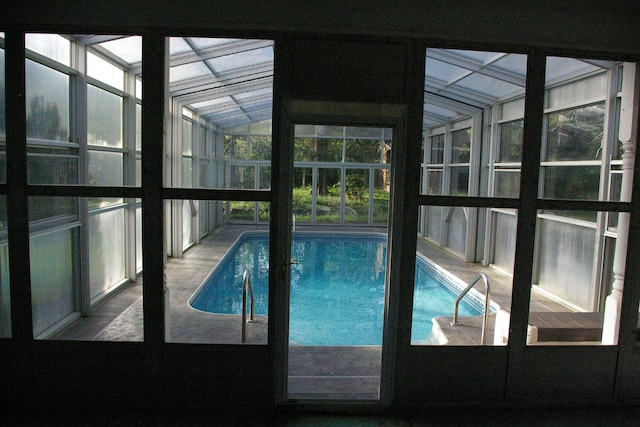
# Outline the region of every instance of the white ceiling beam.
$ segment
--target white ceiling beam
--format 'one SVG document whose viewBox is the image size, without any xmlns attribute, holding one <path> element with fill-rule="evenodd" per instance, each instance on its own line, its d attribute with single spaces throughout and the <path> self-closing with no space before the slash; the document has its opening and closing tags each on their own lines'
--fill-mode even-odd
<svg viewBox="0 0 640 427">
<path fill-rule="evenodd" d="M 250 80 L 218 82 L 217 84 L 204 87 L 200 90 L 192 88 L 186 92 L 172 91 L 170 96 L 178 98 L 182 102 L 186 104 L 191 104 L 225 96 L 231 96 L 240 93 L 267 88 L 273 87 L 273 76 L 269 75 Z"/>
</svg>

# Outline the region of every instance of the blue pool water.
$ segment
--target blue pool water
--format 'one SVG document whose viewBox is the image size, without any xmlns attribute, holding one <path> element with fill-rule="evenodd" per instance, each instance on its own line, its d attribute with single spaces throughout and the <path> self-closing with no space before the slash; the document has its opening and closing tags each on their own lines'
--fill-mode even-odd
<svg viewBox="0 0 640 427">
<path fill-rule="evenodd" d="M 290 319 L 290 343 L 303 345 L 381 345 L 385 292 L 386 236 L 381 234 L 311 233 L 295 233 L 292 242 L 292 258 L 299 261 L 291 267 Z M 264 232 L 243 233 L 191 299 L 189 305 L 198 310 L 220 314 L 242 314 L 242 276 L 246 267 L 250 269 L 255 305 L 255 314 L 268 315 L 268 234 Z M 446 315 L 451 316 L 456 295 L 460 292 L 459 285 L 425 258 L 417 256 L 412 333 L 412 342 L 426 341 L 431 331 L 433 317 Z M 460 305 L 459 313 L 463 316 L 481 314 L 481 303 L 465 298 Z"/>
</svg>

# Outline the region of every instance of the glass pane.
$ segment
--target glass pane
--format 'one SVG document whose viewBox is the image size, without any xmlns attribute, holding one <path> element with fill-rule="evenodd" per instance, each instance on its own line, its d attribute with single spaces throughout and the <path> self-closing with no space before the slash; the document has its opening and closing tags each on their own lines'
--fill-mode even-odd
<svg viewBox="0 0 640 427">
<path fill-rule="evenodd" d="M 29 201 L 28 213 L 30 222 L 35 222 L 48 220 L 53 221 L 60 221 L 66 223 L 78 220 L 78 203 L 77 199 L 69 197 L 32 197 Z"/>
<path fill-rule="evenodd" d="M 569 160 L 573 161 L 584 160 L 600 160 L 602 151 L 604 123 L 605 102 L 570 109 L 548 114 L 548 123 L 546 157 L 546 161 L 554 161 Z"/>
<path fill-rule="evenodd" d="M 337 139 L 296 137 L 294 143 L 294 161 L 309 161 L 332 162 L 342 162 L 343 139 Z M 296 125 L 296 133 L 298 128 L 301 125 Z"/>
<path fill-rule="evenodd" d="M 271 160 L 271 135 L 267 136 L 250 136 L 250 149 L 249 158 L 255 160 Z M 252 125 L 251 129 L 253 132 L 254 128 Z"/>
<path fill-rule="evenodd" d="M 69 141 L 70 120 L 69 116 L 70 106 L 69 95 L 70 91 L 69 76 L 32 61 L 26 59 L 26 90 L 27 138 L 42 139 L 53 141 Z"/>
<path fill-rule="evenodd" d="M 471 136 L 471 129 L 463 129 L 465 130 L 455 131 L 451 133 L 452 142 L 451 149 L 451 163 L 468 163 L 470 160 Z"/>
<path fill-rule="evenodd" d="M 381 140 L 351 139 L 346 139 L 345 148 L 345 162 L 358 163 L 381 163 L 381 151 L 382 147 Z"/>
<path fill-rule="evenodd" d="M 269 221 L 270 219 L 270 203 L 266 202 L 259 202 L 257 203 L 258 211 L 258 221 L 261 222 Z"/>
<path fill-rule="evenodd" d="M 373 224 L 379 226 L 388 224 L 391 176 L 390 169 L 374 169 L 374 189 L 373 212 Z"/>
<path fill-rule="evenodd" d="M 316 222 L 324 224 L 341 224 L 341 206 L 342 196 L 341 198 L 342 188 L 341 184 L 342 178 L 340 169 L 320 168 L 316 168 L 316 186 L 315 190 L 316 196 Z"/>
<path fill-rule="evenodd" d="M 602 70 L 592 66 L 590 70 L 582 70 L 588 77 L 555 86 L 548 90 L 547 103 L 547 108 L 557 108 L 572 104 L 583 103 L 598 98 L 605 97 L 607 92 L 607 74 Z M 559 73 L 565 73 L 570 70 L 564 67 L 571 62 L 578 62 L 574 59 L 568 58 L 558 58 L 550 57 L 547 61 L 547 74 Z M 601 71 L 597 74 L 590 76 L 588 72 L 596 70 Z M 588 62 L 582 62 L 585 66 Z"/>
<path fill-rule="evenodd" d="M 142 272 L 142 210 L 139 206 L 135 211 L 129 211 L 125 204 L 113 209 L 122 199 L 104 199 L 104 205 L 110 209 L 89 208 L 87 243 L 82 241 L 84 234 L 78 226 L 55 232 L 54 224 L 45 223 L 41 231 L 32 235 L 43 234 L 38 250 L 61 251 L 54 259 L 43 260 L 41 254 L 32 252 L 31 265 L 37 267 L 31 278 L 38 277 L 38 291 L 47 299 L 49 293 L 56 292 L 55 316 L 43 313 L 38 315 L 54 325 L 39 338 L 81 341 L 143 341 L 142 282 L 135 282 L 135 275 L 130 281 L 126 271 L 129 238 L 128 233 L 135 235 L 134 260 L 136 271 Z M 81 244 L 88 246 L 88 281 L 79 280 L 76 270 L 81 264 Z M 135 227 L 126 226 L 129 215 L 135 215 Z M 31 198 L 29 207 L 43 203 L 42 198 Z M 44 269 L 50 269 L 55 273 L 50 277 L 45 277 Z"/>
<path fill-rule="evenodd" d="M 426 193 L 428 195 L 442 195 L 442 178 L 443 172 L 440 170 L 427 170 L 427 179 L 426 186 L 427 184 Z"/>
<path fill-rule="evenodd" d="M 333 399 L 379 399 L 382 329 L 384 318 L 384 285 L 386 261 L 386 240 L 383 233 L 328 233 L 323 229 L 320 234 L 300 224 L 329 225 L 360 225 L 375 224 L 383 230 L 387 223 L 390 186 L 390 171 L 380 163 L 382 142 L 378 139 L 366 139 L 367 129 L 317 126 L 311 131 L 306 126 L 296 125 L 293 207 L 294 234 L 292 244 L 292 255 L 297 261 L 291 268 L 288 369 L 287 388 L 289 398 L 302 399 L 326 398 Z M 308 134 L 347 135 L 361 138 L 304 138 L 304 131 Z M 378 165 L 368 167 L 347 167 L 342 163 L 345 150 L 344 161 Z M 383 130 L 379 129 L 371 134 L 382 136 Z"/>
<path fill-rule="evenodd" d="M 183 158 L 181 163 L 182 167 L 182 188 L 191 188 L 193 181 L 193 160 L 190 158 Z"/>
<path fill-rule="evenodd" d="M 610 178 L 610 184 L 609 201 L 620 201 L 621 197 L 621 192 L 622 180 L 623 174 L 617 171 L 611 173 Z M 609 231 L 616 231 L 618 222 L 618 213 L 612 212 L 608 214 L 608 221 L 607 226 Z"/>
<path fill-rule="evenodd" d="M 614 239 L 605 238 L 603 248 L 598 241 L 596 225 L 580 221 L 571 221 L 564 218 L 545 215 L 540 211 L 536 232 L 536 255 L 538 262 L 534 265 L 527 341 L 529 345 L 556 345 L 560 343 L 564 345 L 598 345 L 602 343 L 604 321 L 605 299 L 611 292 L 614 275 L 624 276 L 624 271 L 614 271 L 616 257 L 621 256 L 626 257 L 626 253 L 616 253 Z M 602 251 L 602 268 L 599 268 L 596 254 Z M 582 212 L 575 215 L 585 217 L 590 216 L 591 212 Z M 617 336 L 618 331 L 607 331 L 607 335 Z"/>
<path fill-rule="evenodd" d="M 369 224 L 369 202 L 370 198 L 369 179 L 369 169 L 346 169 L 345 190 L 344 223 Z"/>
<path fill-rule="evenodd" d="M 236 159 L 248 159 L 249 155 L 249 145 L 247 141 L 247 137 L 244 135 L 233 135 L 225 134 L 225 141 L 224 150 L 225 158 Z"/>
<path fill-rule="evenodd" d="M 88 169 L 88 184 L 100 186 L 122 186 L 123 182 L 123 153 L 103 152 L 95 150 L 89 150 L 88 155 L 89 162 Z"/>
<path fill-rule="evenodd" d="M 444 208 L 439 206 L 425 206 L 424 216 L 425 217 L 421 219 L 426 222 L 426 228 L 427 234 L 425 237 L 431 241 L 437 244 L 443 243 L 441 230 L 443 229 L 442 220 L 442 213 Z"/>
<path fill-rule="evenodd" d="M 417 240 L 417 247 L 411 334 L 411 345 L 506 345 L 508 338 L 512 281 L 510 275 L 502 269 L 486 267 L 476 263 L 465 262 L 464 254 L 456 254 L 444 244 L 419 234 Z M 508 220 L 495 223 L 493 229 L 494 237 L 490 240 L 493 247 L 494 258 L 488 260 L 493 267 L 502 266 L 512 269 L 513 259 L 509 260 L 506 251 L 515 246 L 515 212 L 508 212 Z M 421 208 L 422 221 L 426 220 L 432 223 L 432 234 L 447 235 L 447 228 L 463 228 L 455 224 L 459 219 L 459 214 L 466 212 L 485 215 L 491 213 L 487 210 L 463 207 L 430 207 Z M 491 287 L 487 323 L 483 325 L 485 308 L 485 288 L 484 278 L 479 277 L 480 272 L 485 275 Z M 457 318 L 453 322 L 455 301 L 468 285 L 477 279 L 477 283 L 461 300 L 457 309 Z M 501 228 L 510 222 L 514 223 L 513 227 Z M 466 239 L 458 237 L 461 242 Z"/>
<path fill-rule="evenodd" d="M 383 139 L 383 132 L 380 128 L 368 127 L 345 127 L 345 135 L 347 139 L 351 138 L 355 139 L 362 138 L 370 139 L 379 140 Z"/>
<path fill-rule="evenodd" d="M 89 145 L 107 146 L 121 148 L 123 147 L 123 101 L 121 97 L 101 89 L 94 86 L 88 85 L 87 90 L 87 128 L 88 132 L 87 141 Z"/>
<path fill-rule="evenodd" d="M 255 222 L 255 217 L 256 203 L 248 201 L 229 201 L 228 204 L 228 216 L 227 220 L 230 222 Z"/>
<path fill-rule="evenodd" d="M 382 331 L 384 321 L 386 261 L 386 236 L 382 233 L 295 232 L 292 238 L 290 255 L 298 262 L 291 267 L 289 311 L 289 337 L 287 392 L 289 398 L 304 399 L 326 398 L 333 399 L 378 399 L 380 382 Z"/>
<path fill-rule="evenodd" d="M 600 173 L 600 166 L 561 166 L 553 167 L 549 166 L 543 168 L 544 174 L 544 198 L 591 200 L 598 200 L 599 193 Z"/>
<path fill-rule="evenodd" d="M 27 175 L 28 183 L 36 185 L 41 184 L 78 184 L 78 159 L 77 155 L 58 155 L 54 154 L 46 155 L 34 155 L 29 155 L 27 159 Z M 52 148 L 51 153 L 65 153 L 71 151 L 65 150 L 53 150 Z"/>
<path fill-rule="evenodd" d="M 129 64 L 139 63 L 142 59 L 142 41 L 140 36 L 131 36 L 129 37 L 123 37 L 100 43 L 99 46 L 116 55 L 125 61 Z"/>
<path fill-rule="evenodd" d="M 467 196 L 469 193 L 468 189 L 469 185 L 469 167 L 451 167 L 451 183 L 450 194 L 454 196 Z"/>
<path fill-rule="evenodd" d="M 445 247 L 455 254 L 462 258 L 466 258 L 467 228 L 467 210 L 472 208 L 454 207 L 448 207 L 444 209 L 444 221 L 446 233 L 446 242 Z"/>
<path fill-rule="evenodd" d="M 495 211 L 491 213 L 492 217 L 493 247 L 493 255 L 492 266 L 497 269 L 511 276 L 513 275 L 514 260 L 515 253 L 517 216 L 515 211 L 508 211 Z"/>
<path fill-rule="evenodd" d="M 315 127 L 318 136 L 340 137 L 342 138 L 344 134 L 344 128 L 341 126 L 329 126 L 319 125 Z"/>
<path fill-rule="evenodd" d="M 243 189 L 256 189 L 255 180 L 255 166 L 230 165 L 230 182 L 228 188 Z"/>
<path fill-rule="evenodd" d="M 216 232 L 185 251 L 181 259 L 169 258 L 166 265 L 168 294 L 170 298 L 166 312 L 167 327 L 171 333 L 169 341 L 178 343 L 267 344 L 268 310 L 269 246 L 268 224 L 260 226 L 252 225 L 225 227 L 219 227 Z M 247 320 L 243 327 L 242 321 L 243 299 L 243 276 L 247 270 L 252 292 L 247 291 L 245 311 Z M 255 313 L 252 322 L 250 312 Z"/>
<path fill-rule="evenodd" d="M 272 84 L 273 63 L 274 59 L 272 42 L 262 40 L 173 37 L 169 39 L 173 53 L 179 52 L 188 61 L 169 67 L 169 81 L 180 85 L 180 97 L 188 100 L 184 107 L 184 116 L 190 118 L 182 123 L 173 123 L 176 128 L 182 128 L 182 132 L 174 133 L 171 143 L 176 148 L 168 152 L 199 156 L 208 159 L 220 158 L 246 161 L 237 164 L 239 169 L 255 167 L 254 161 L 265 161 L 264 167 L 270 166 L 272 138 L 272 127 L 271 123 L 273 91 Z M 246 182 L 243 177 L 235 176 L 236 171 L 229 173 L 224 163 L 212 162 L 209 171 L 211 179 L 207 182 L 200 181 L 204 188 L 264 189 L 269 187 L 266 180 Z M 164 162 L 165 176 L 174 178 L 165 185 L 173 187 L 187 186 L 178 178 L 184 174 L 179 163 L 169 155 Z M 215 80 L 221 85 L 213 90 L 209 83 Z M 211 129 L 221 129 L 222 135 L 214 134 Z M 221 72 L 230 78 L 219 80 Z M 255 42 L 255 49 L 247 48 Z M 205 46 L 202 51 L 194 46 Z"/>
<path fill-rule="evenodd" d="M 192 152 L 193 138 L 193 123 L 188 120 L 182 120 L 182 155 L 191 155 L 193 151 Z"/>
<path fill-rule="evenodd" d="M 431 145 L 430 148 L 430 153 L 428 163 L 431 164 L 442 164 L 444 157 L 444 135 L 437 135 L 430 138 Z"/>
<path fill-rule="evenodd" d="M 30 259 L 33 329 L 33 334 L 36 339 L 48 339 L 52 338 L 79 317 L 80 306 L 78 282 L 74 274 L 74 266 L 77 261 L 79 244 L 77 240 L 79 235 L 77 227 L 41 233 L 30 233 Z"/>
<path fill-rule="evenodd" d="M 500 143 L 499 156 L 496 162 L 520 162 L 522 154 L 523 130 L 524 120 L 519 120 L 511 122 L 499 124 L 500 138 Z"/>
<path fill-rule="evenodd" d="M 135 140 L 135 151 L 141 151 L 142 147 L 142 108 L 141 104 L 137 103 L 135 109 L 136 113 L 135 121 L 136 125 Z"/>
<path fill-rule="evenodd" d="M 123 90 L 124 86 L 124 71 L 101 57 L 91 52 L 87 52 L 87 75 L 120 90 Z"/>
<path fill-rule="evenodd" d="M 126 253 L 125 238 L 125 220 L 126 208 L 122 208 L 101 212 L 92 212 L 89 217 L 89 239 L 90 271 L 90 294 L 92 302 L 98 300 L 106 294 L 115 286 L 119 285 L 125 278 Z"/>
<path fill-rule="evenodd" d="M 259 189 L 269 190 L 271 187 L 271 167 L 269 166 L 259 166 L 259 180 L 260 178 L 259 185 L 258 184 Z"/>
<path fill-rule="evenodd" d="M 313 170 L 312 168 L 304 168 L 296 167 L 294 170 L 294 182 L 292 200 L 292 212 L 294 224 L 308 224 L 312 222 L 312 212 L 314 191 L 312 190 Z"/>
<path fill-rule="evenodd" d="M 53 34 L 26 34 L 25 39 L 25 47 L 28 49 L 68 66 L 70 66 L 71 50 L 71 44 L 69 40 L 59 35 Z"/>
<path fill-rule="evenodd" d="M 495 173 L 494 184 L 495 188 L 494 193 L 494 197 L 515 198 L 519 197 L 520 176 L 520 170 L 496 170 Z"/>
</svg>

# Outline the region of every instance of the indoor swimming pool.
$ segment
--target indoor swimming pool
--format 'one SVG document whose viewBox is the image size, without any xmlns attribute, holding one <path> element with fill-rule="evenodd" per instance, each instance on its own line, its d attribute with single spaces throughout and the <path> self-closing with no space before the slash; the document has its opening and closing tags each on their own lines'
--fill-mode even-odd
<svg viewBox="0 0 640 427">
<path fill-rule="evenodd" d="M 292 345 L 381 345 L 385 297 L 386 235 L 378 233 L 343 233 L 305 232 L 293 234 L 291 259 L 295 261 L 291 267 L 289 340 Z M 219 314 L 239 315 L 242 311 L 242 281 L 244 270 L 249 269 L 254 296 L 254 310 L 256 315 L 268 315 L 269 240 L 267 232 L 244 232 L 190 299 L 190 306 L 197 310 Z M 433 318 L 437 316 L 451 316 L 455 299 L 465 285 L 419 254 L 416 261 L 412 334 L 412 342 L 423 342 L 429 339 Z M 481 315 L 483 305 L 471 295 L 462 300 L 459 311 L 461 316 Z"/>
</svg>

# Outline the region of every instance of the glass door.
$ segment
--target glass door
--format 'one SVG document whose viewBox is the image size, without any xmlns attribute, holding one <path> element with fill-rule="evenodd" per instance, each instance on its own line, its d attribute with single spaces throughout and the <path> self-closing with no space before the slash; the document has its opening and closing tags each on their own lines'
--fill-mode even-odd
<svg viewBox="0 0 640 427">
<path fill-rule="evenodd" d="M 373 221 L 369 218 L 388 218 L 390 194 L 389 165 L 385 160 L 391 146 L 391 129 L 379 127 L 328 126 L 312 124 L 296 124 L 294 128 L 294 173 L 291 214 L 298 217 L 292 222 L 290 279 L 288 293 L 288 341 L 286 386 L 287 400 L 378 401 L 380 397 L 383 333 L 387 295 L 387 221 Z M 358 221 L 345 219 L 358 217 Z"/>
</svg>

